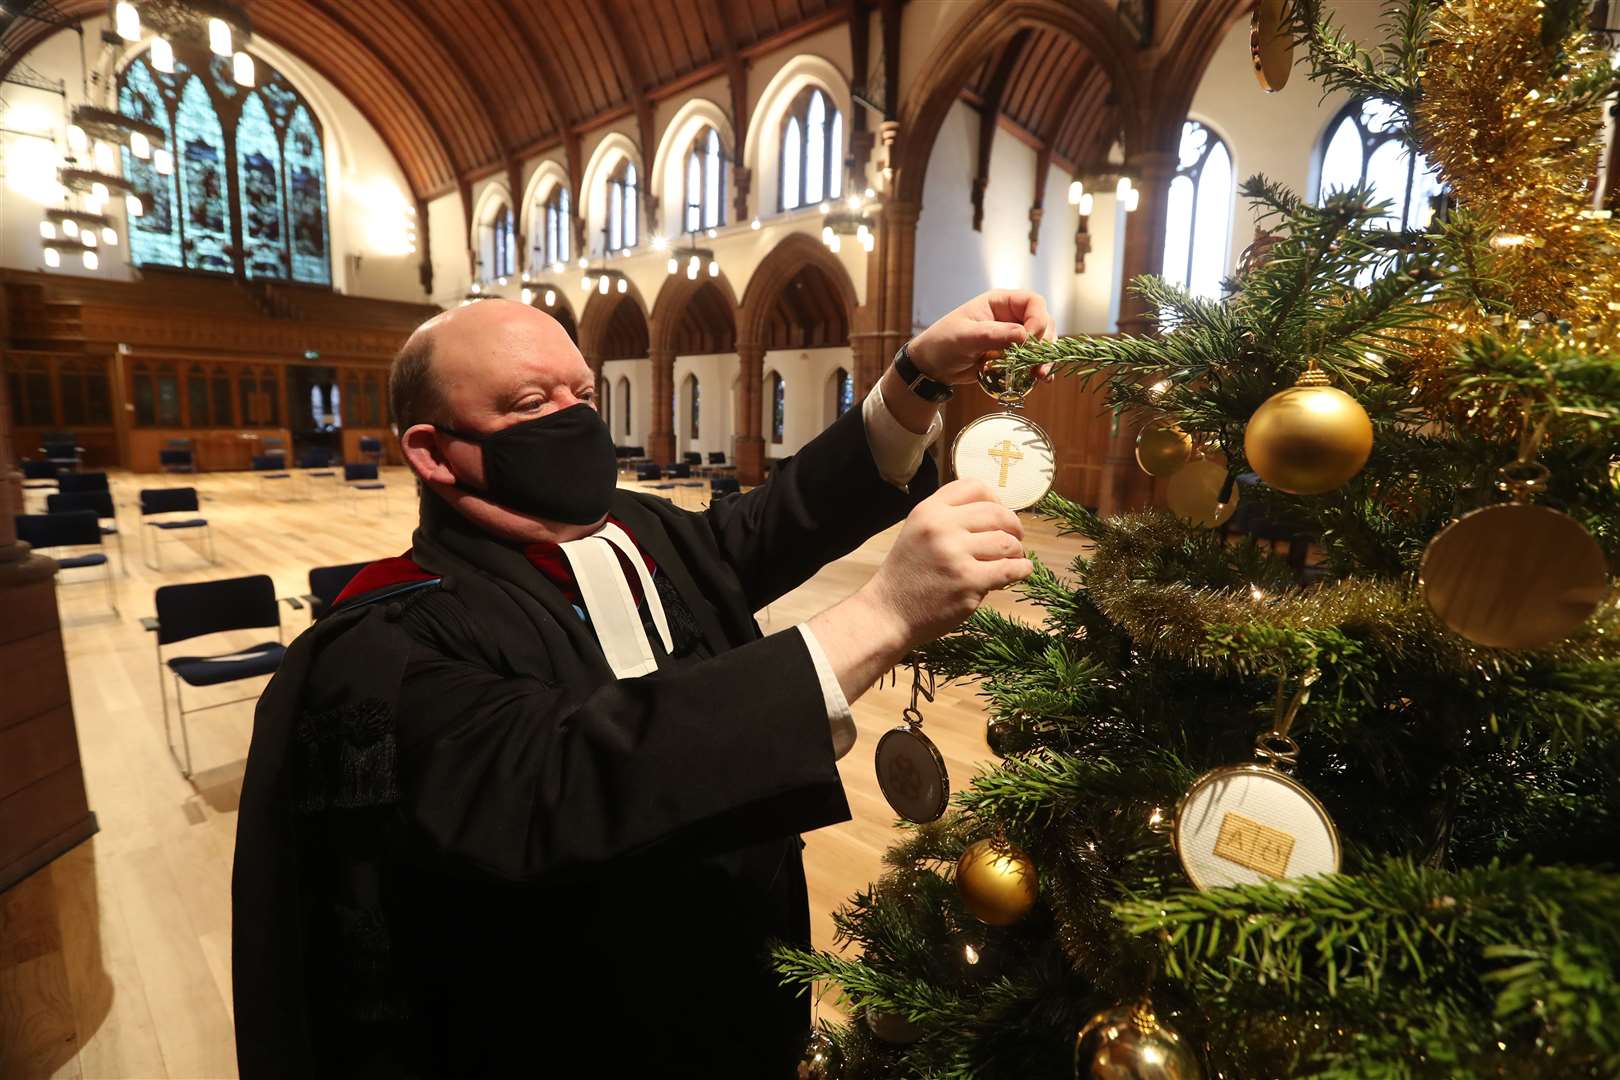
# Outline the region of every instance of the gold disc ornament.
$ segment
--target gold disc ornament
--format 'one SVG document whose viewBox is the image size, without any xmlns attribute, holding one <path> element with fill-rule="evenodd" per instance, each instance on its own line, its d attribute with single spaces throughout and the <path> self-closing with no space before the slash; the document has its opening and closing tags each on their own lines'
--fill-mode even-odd
<svg viewBox="0 0 1620 1080">
<path fill-rule="evenodd" d="M 1526 502 L 1512 502 L 1474 510 L 1448 525 L 1430 541 L 1419 571 L 1425 601 L 1438 619 L 1455 632 L 1480 646 L 1510 649 L 1532 649 L 1554 644 L 1576 631 L 1608 596 L 1607 564 L 1602 550 L 1584 527 L 1563 512 Z"/>
<path fill-rule="evenodd" d="M 1167 503 L 1171 510 L 1192 524 L 1206 528 L 1217 528 L 1230 519 L 1235 512 L 1239 501 L 1238 487 L 1231 480 L 1225 456 L 1214 452 L 1190 461 L 1170 477 L 1166 490 Z"/>
<path fill-rule="evenodd" d="M 951 460 L 957 478 L 978 479 L 989 486 L 1003 505 L 1016 511 L 1035 505 L 1050 491 L 1055 474 L 1055 452 L 1048 436 L 1039 426 L 1015 411 L 1038 381 L 1032 371 L 1016 371 L 1003 364 L 999 354 L 985 354 L 978 378 L 983 391 L 1008 408 L 974 419 L 958 433 L 951 447 Z"/>
<path fill-rule="evenodd" d="M 1261 87 L 1268 93 L 1280 91 L 1287 83 L 1293 64 L 1294 40 L 1287 27 L 1289 0 L 1258 0 L 1251 19 L 1250 42 L 1250 54 L 1256 76 Z"/>
<path fill-rule="evenodd" d="M 1038 878 L 1035 866 L 1027 854 L 1004 840 L 984 839 L 970 845 L 959 859 L 955 881 L 964 904 L 975 917 L 988 925 L 1001 926 L 1011 925 L 1024 917 L 1033 906 L 1038 895 Z"/>
<path fill-rule="evenodd" d="M 1250 418 L 1245 433 L 1245 453 L 1254 472 L 1272 488 L 1294 495 L 1316 495 L 1335 490 L 1357 474 L 1369 459 L 1373 443 L 1373 429 L 1367 413 L 1356 399 L 1333 386 L 1313 363 L 1295 385 L 1270 396 Z"/>
<path fill-rule="evenodd" d="M 1177 427 L 1160 423 L 1142 429 L 1137 436 L 1135 454 L 1138 465 L 1148 475 L 1156 477 L 1169 477 L 1184 466 L 1190 459 L 1192 450 L 1192 439 Z"/>
<path fill-rule="evenodd" d="M 1096 1013 L 1078 1033 L 1075 1046 L 1074 1073 L 1076 1080 L 1202 1080 L 1204 1074 L 1198 1055 L 1178 1033 L 1160 1021 L 1148 1003 L 1138 1002 Z"/>
<path fill-rule="evenodd" d="M 1171 835 L 1177 855 L 1190 880 L 1200 889 L 1269 882 L 1338 871 L 1341 857 L 1338 830 L 1324 808 L 1303 785 L 1277 768 L 1264 764 L 1246 764 L 1213 769 L 1195 781 L 1178 805 Z"/>
<path fill-rule="evenodd" d="M 879 739 L 874 755 L 874 769 L 881 790 L 894 812 L 907 821 L 920 824 L 936 820 L 944 814 L 949 799 L 949 778 L 946 763 L 934 743 L 922 731 L 923 719 L 919 705 L 920 700 L 934 701 L 935 686 L 933 671 L 914 664 L 910 704 L 903 711 L 901 725 L 887 732 Z"/>
</svg>

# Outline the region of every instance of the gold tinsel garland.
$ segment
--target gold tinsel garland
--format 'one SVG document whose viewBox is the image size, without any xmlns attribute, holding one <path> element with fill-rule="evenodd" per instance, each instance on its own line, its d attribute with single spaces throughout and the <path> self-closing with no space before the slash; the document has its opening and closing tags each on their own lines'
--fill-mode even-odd
<svg viewBox="0 0 1620 1080">
<path fill-rule="evenodd" d="M 1440 171 L 1460 205 L 1493 228 L 1493 273 L 1503 281 L 1509 332 L 1538 315 L 1571 324 L 1577 332 L 1596 331 L 1593 346 L 1608 349 L 1620 343 L 1620 285 L 1614 270 L 1620 247 L 1620 225 L 1590 208 L 1603 134 L 1602 97 L 1581 90 L 1610 66 L 1607 54 L 1584 32 L 1545 44 L 1542 38 L 1543 4 L 1534 0 L 1463 0 L 1442 6 L 1430 25 L 1413 124 L 1420 150 Z M 1454 321 L 1478 330 L 1476 315 L 1458 312 Z"/>
</svg>

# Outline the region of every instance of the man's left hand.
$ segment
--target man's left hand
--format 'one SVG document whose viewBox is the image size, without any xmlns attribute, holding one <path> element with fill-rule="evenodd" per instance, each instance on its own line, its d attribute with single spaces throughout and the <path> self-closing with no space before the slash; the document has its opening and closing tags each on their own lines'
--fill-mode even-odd
<svg viewBox="0 0 1620 1080">
<path fill-rule="evenodd" d="M 1020 290 L 993 290 L 977 296 L 940 318 L 909 343 L 908 352 L 920 371 L 937 381 L 953 384 L 971 383 L 976 379 L 984 353 L 1004 349 L 1030 338 L 1049 339 L 1055 336 L 1054 325 L 1044 300 L 1038 293 Z"/>
</svg>

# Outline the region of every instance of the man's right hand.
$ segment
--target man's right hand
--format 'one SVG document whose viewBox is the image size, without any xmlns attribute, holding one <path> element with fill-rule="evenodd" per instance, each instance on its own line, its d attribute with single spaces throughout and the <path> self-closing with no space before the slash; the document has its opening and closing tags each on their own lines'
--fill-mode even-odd
<svg viewBox="0 0 1620 1080">
<path fill-rule="evenodd" d="M 812 619 L 810 625 L 829 660 L 847 699 L 852 702 L 912 649 L 954 629 L 978 607 L 988 593 L 1029 577 L 1034 564 L 1023 555 L 1023 527 L 1017 515 L 1000 504 L 987 484 L 961 479 L 941 488 L 911 511 L 893 547 L 873 578 L 855 594 Z"/>
<path fill-rule="evenodd" d="M 865 589 L 879 615 L 888 618 L 907 651 L 949 632 L 974 612 L 989 592 L 1022 580 L 1033 572 L 1033 563 L 1024 555 L 1022 523 L 1016 514 L 999 503 L 989 486 L 977 480 L 958 480 L 945 485 L 911 511 L 892 549 Z"/>
</svg>

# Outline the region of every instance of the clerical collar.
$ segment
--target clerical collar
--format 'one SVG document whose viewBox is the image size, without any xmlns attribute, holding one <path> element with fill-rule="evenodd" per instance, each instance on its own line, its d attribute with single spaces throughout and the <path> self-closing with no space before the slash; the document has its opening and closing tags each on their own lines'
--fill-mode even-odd
<svg viewBox="0 0 1620 1080">
<path fill-rule="evenodd" d="M 568 564 L 607 662 L 617 678 L 631 678 L 657 671 L 657 662 L 639 613 L 639 605 L 624 567 L 632 567 L 666 655 L 673 653 L 673 642 L 663 605 L 653 584 L 648 564 L 628 534 L 611 519 L 592 535 L 557 545 Z"/>
</svg>

